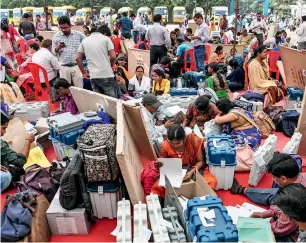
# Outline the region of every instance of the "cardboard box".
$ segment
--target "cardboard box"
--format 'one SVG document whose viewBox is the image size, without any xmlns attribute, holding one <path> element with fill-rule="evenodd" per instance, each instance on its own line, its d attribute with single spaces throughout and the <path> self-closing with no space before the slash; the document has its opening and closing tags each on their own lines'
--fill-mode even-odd
<svg viewBox="0 0 306 243">
<path fill-rule="evenodd" d="M 48 221 L 49 226 L 51 230 L 52 235 L 82 235 L 89 234 L 90 223 L 87 219 L 87 215 L 84 208 L 78 208 L 71 210 L 67 210 L 63 208 L 60 204 L 59 199 L 59 189 L 51 203 L 49 208 L 46 213 Z"/>
<path fill-rule="evenodd" d="M 164 206 L 167 207 L 168 204 L 171 207 L 175 207 L 177 210 L 181 224 L 185 226 L 184 211 L 185 209 L 180 202 L 179 199 L 180 196 L 183 196 L 188 199 L 192 199 L 194 197 L 200 197 L 208 195 L 217 196 L 215 192 L 211 189 L 203 177 L 199 172 L 196 172 L 196 181 L 191 180 L 182 184 L 181 188 L 173 188 L 170 182 L 166 176 L 166 189 Z"/>
</svg>

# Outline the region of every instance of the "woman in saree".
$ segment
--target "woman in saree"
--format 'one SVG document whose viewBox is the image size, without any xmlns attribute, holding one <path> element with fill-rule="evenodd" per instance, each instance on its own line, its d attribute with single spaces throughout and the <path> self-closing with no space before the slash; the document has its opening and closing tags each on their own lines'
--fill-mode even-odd
<svg viewBox="0 0 306 243">
<path fill-rule="evenodd" d="M 217 101 L 217 106 L 220 112 L 215 119 L 216 124 L 223 125 L 223 133 L 230 134 L 236 147 L 242 147 L 248 144 L 252 150 L 253 148 L 254 152 L 260 145 L 262 137 L 260 132 L 255 122 L 253 115 L 249 112 L 241 108 L 234 108 L 234 104 L 228 99 L 222 99 Z"/>
<path fill-rule="evenodd" d="M 267 107 L 276 103 L 282 100 L 287 96 L 287 92 L 285 86 L 278 81 L 273 79 L 269 76 L 269 66 L 267 62 L 267 48 L 264 46 L 260 46 L 255 49 L 254 54 L 254 59 L 248 64 L 248 68 L 249 84 L 250 88 L 257 91 L 266 96 L 265 101 L 264 107 Z"/>
<path fill-rule="evenodd" d="M 183 126 L 188 126 L 192 129 L 197 125 L 201 131 L 204 129 L 204 123 L 211 120 L 215 118 L 218 113 L 219 112 L 217 108 L 214 104 L 210 103 L 209 99 L 205 96 L 201 96 L 197 98 L 195 102 L 190 104 L 187 110 L 186 114 L 186 118 L 184 119 Z"/>
<path fill-rule="evenodd" d="M 167 135 L 168 135 L 167 141 L 165 140 L 160 149 L 160 153 L 161 157 L 166 158 L 181 158 L 183 168 L 187 169 L 187 172 L 183 179 L 184 182 L 190 181 L 198 170 L 201 173 L 209 185 L 213 190 L 216 186 L 217 182 L 215 177 L 206 170 L 205 171 L 206 166 L 205 159 L 203 151 L 204 147 L 203 146 L 204 141 L 197 136 L 193 133 L 189 133 L 186 137 L 184 129 L 181 125 L 176 124 L 169 127 Z M 163 198 L 165 194 L 165 188 L 158 186 L 159 180 L 154 183 L 152 189 L 152 193 L 157 195 Z M 163 165 L 161 162 L 157 161 L 155 163 L 155 167 L 159 170 Z"/>
<path fill-rule="evenodd" d="M 219 67 L 218 63 L 210 63 L 208 66 L 208 73 L 212 75 L 206 79 L 206 87 L 209 88 L 213 89 L 216 93 L 217 97 L 220 99 L 225 98 L 229 98 L 228 92 L 228 88 L 227 81 L 224 75 L 218 72 L 219 71 Z"/>
</svg>

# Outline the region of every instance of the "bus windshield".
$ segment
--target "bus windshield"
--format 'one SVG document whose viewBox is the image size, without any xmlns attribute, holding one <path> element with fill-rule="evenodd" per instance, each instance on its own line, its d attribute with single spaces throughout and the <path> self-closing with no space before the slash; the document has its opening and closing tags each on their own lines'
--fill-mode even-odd
<svg viewBox="0 0 306 243">
<path fill-rule="evenodd" d="M 8 18 L 9 16 L 8 15 L 8 11 L 1 11 L 0 14 L 1 19 L 4 18 Z"/>
<path fill-rule="evenodd" d="M 163 15 L 167 13 L 166 9 L 162 8 L 156 8 L 155 10 L 155 14 L 158 14 Z"/>
<path fill-rule="evenodd" d="M 21 18 L 21 12 L 19 11 L 14 11 L 13 13 L 13 17 L 16 18 Z"/>
<path fill-rule="evenodd" d="M 66 15 L 67 12 L 64 10 L 55 10 L 54 9 L 53 14 L 54 17 L 58 17 Z"/>
<path fill-rule="evenodd" d="M 85 16 L 85 13 L 82 11 L 77 11 L 76 14 L 77 17 L 81 17 Z"/>
<path fill-rule="evenodd" d="M 177 15 L 182 16 L 186 14 L 186 11 L 184 10 L 174 10 L 173 13 L 173 15 Z"/>
<path fill-rule="evenodd" d="M 42 10 L 40 11 L 34 11 L 33 13 L 33 17 L 36 17 L 36 15 L 40 15 L 40 16 L 45 12 Z"/>
<path fill-rule="evenodd" d="M 220 15 L 220 16 L 228 13 L 227 12 L 226 10 L 219 9 L 221 10 L 215 10 L 215 15 Z"/>
</svg>

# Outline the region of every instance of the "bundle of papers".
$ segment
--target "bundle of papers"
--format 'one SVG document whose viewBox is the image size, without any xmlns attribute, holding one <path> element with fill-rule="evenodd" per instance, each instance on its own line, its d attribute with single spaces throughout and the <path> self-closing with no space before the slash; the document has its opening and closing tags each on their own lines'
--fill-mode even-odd
<svg viewBox="0 0 306 243">
<path fill-rule="evenodd" d="M 238 220 L 237 224 L 238 232 L 239 242 L 275 242 L 275 240 L 271 227 L 270 223 L 267 220 L 258 218 L 249 218 L 239 217 Z"/>
</svg>

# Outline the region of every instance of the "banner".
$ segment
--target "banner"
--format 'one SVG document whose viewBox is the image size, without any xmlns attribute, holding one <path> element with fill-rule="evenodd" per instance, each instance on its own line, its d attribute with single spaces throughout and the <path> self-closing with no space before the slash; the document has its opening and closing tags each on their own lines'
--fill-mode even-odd
<svg viewBox="0 0 306 243">
<path fill-rule="evenodd" d="M 128 63 L 129 73 L 132 77 L 133 76 L 135 75 L 135 71 L 137 66 L 141 66 L 144 67 L 145 72 L 144 73 L 145 76 L 149 77 L 150 63 L 150 51 L 148 50 L 142 50 L 131 48 L 129 48 L 128 51 Z"/>
</svg>

